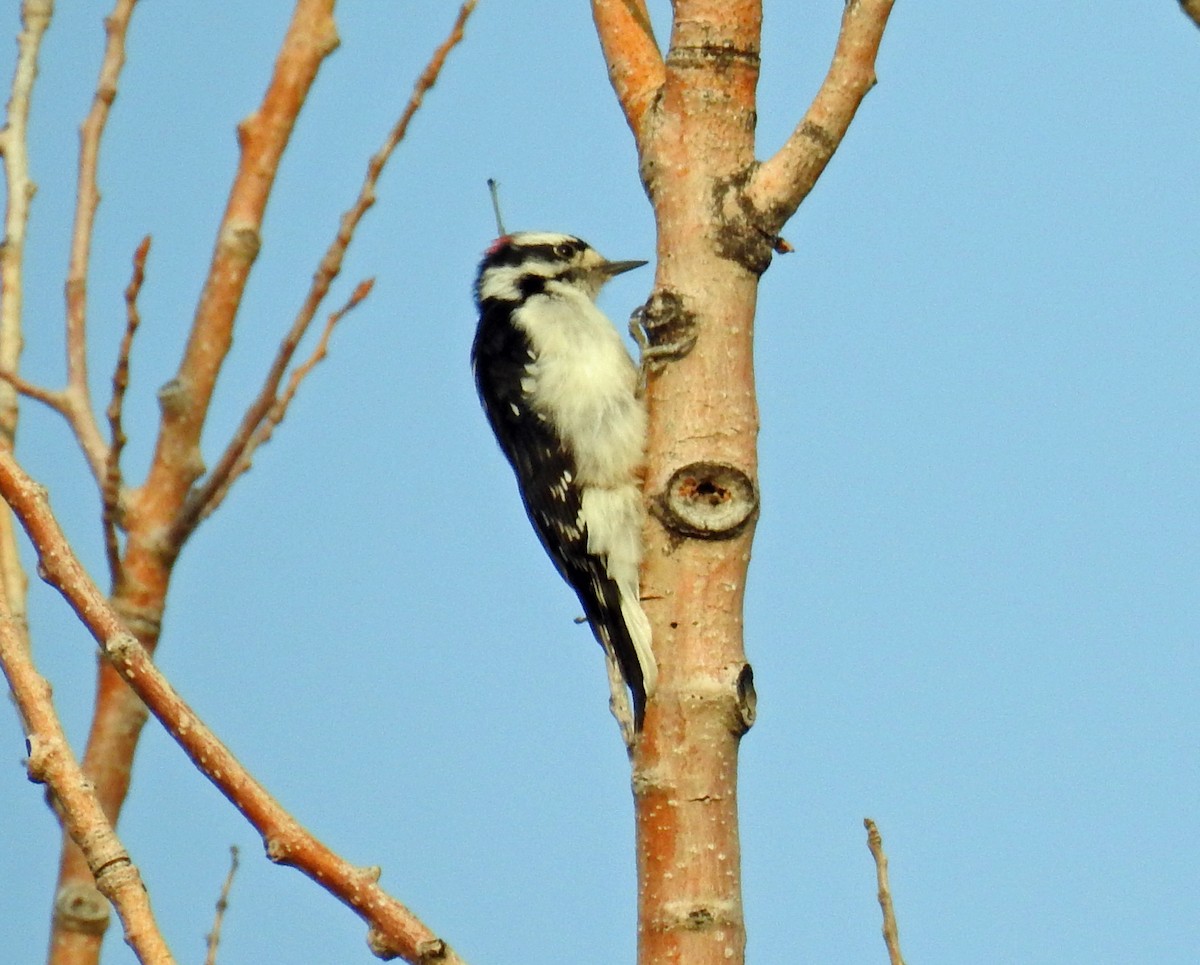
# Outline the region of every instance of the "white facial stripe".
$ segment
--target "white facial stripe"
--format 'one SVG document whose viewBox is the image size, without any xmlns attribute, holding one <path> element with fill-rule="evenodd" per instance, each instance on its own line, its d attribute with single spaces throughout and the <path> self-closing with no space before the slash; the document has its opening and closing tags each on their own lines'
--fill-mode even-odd
<svg viewBox="0 0 1200 965">
<path fill-rule="evenodd" d="M 548 232 L 518 232 L 509 236 L 511 243 L 520 247 L 539 245 L 547 245 L 551 246 L 565 242 L 570 242 L 579 240 L 572 236 L 560 233 Z"/>
<path fill-rule="evenodd" d="M 516 301 L 522 298 L 519 288 L 520 280 L 533 274 L 550 279 L 562 271 L 562 265 L 543 261 L 527 261 L 518 266 L 510 266 L 494 267 L 487 270 L 482 277 L 479 295 L 481 299 L 494 299 Z"/>
</svg>

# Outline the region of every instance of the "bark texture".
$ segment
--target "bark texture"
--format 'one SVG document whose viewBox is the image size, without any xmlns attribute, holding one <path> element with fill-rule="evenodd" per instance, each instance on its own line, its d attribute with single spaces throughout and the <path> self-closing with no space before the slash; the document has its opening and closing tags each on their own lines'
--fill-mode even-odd
<svg viewBox="0 0 1200 965">
<path fill-rule="evenodd" d="M 631 748 L 638 842 L 639 898 L 639 963 L 737 964 L 745 959 L 737 800 L 739 741 L 755 720 L 754 685 L 743 642 L 743 599 L 759 502 L 756 446 L 759 423 L 753 367 L 753 329 L 759 280 L 775 253 L 791 250 L 778 234 L 828 163 L 874 78 L 874 60 L 891 0 L 849 0 L 829 76 L 791 137 L 775 156 L 760 164 L 754 155 L 762 16 L 760 0 L 676 0 L 669 44 L 660 51 L 643 0 L 593 0 L 593 13 L 612 83 L 636 141 L 642 179 L 656 219 L 658 265 L 653 293 L 641 313 L 652 362 L 647 388 L 649 415 L 646 492 L 651 508 L 642 578 L 644 604 L 653 626 L 659 681 L 642 736 Z"/>
</svg>

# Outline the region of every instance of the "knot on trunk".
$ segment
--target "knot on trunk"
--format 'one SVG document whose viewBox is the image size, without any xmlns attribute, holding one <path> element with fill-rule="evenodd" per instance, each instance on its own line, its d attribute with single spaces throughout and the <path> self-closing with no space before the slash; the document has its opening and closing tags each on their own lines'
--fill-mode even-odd
<svg viewBox="0 0 1200 965">
<path fill-rule="evenodd" d="M 675 472 L 653 504 L 656 515 L 666 528 L 677 535 L 703 539 L 729 539 L 738 535 L 758 509 L 757 489 L 747 474 L 737 467 L 727 464 L 701 461 L 685 466 Z"/>
</svg>

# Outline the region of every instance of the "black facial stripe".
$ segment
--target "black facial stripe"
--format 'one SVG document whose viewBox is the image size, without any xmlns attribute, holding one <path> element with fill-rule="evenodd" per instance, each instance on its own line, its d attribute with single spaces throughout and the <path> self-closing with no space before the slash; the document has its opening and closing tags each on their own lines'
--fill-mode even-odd
<svg viewBox="0 0 1200 965">
<path fill-rule="evenodd" d="M 516 286 L 525 300 L 535 295 L 544 293 L 547 282 L 551 280 L 547 277 L 535 274 L 527 274 L 521 276 Z"/>
<path fill-rule="evenodd" d="M 577 238 L 570 237 L 557 244 L 534 244 L 522 245 L 509 241 L 484 259 L 483 267 L 510 267 L 534 260 L 550 263 L 557 263 L 573 257 L 587 247 L 586 243 Z"/>
</svg>

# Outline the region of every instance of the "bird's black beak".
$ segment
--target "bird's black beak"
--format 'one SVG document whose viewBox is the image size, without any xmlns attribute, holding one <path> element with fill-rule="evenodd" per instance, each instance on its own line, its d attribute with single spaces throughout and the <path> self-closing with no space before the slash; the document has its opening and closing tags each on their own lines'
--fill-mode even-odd
<svg viewBox="0 0 1200 965">
<path fill-rule="evenodd" d="M 606 278 L 610 278 L 615 276 L 646 265 L 648 262 L 644 260 L 629 260 L 625 261 L 607 261 L 600 265 L 597 270 Z"/>
</svg>

